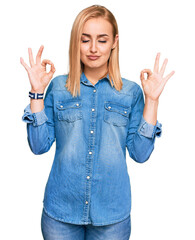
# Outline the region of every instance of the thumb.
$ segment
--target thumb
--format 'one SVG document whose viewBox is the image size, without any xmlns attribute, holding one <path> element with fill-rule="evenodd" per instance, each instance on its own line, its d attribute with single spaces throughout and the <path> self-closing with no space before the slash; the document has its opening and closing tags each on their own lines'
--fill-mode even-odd
<svg viewBox="0 0 195 240">
<path fill-rule="evenodd" d="M 53 78 L 52 77 L 56 70 L 53 63 L 51 63 L 51 68 L 49 73 L 48 74 L 49 78 Z"/>
<path fill-rule="evenodd" d="M 146 80 L 144 76 L 144 73 L 147 73 L 147 79 L 152 75 L 152 71 L 149 69 L 145 69 L 141 71 L 140 77 L 141 81 L 142 81 Z"/>
</svg>

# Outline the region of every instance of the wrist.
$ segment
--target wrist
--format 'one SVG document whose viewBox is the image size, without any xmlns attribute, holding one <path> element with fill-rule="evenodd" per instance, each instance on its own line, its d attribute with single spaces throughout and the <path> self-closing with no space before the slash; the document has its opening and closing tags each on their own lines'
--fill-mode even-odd
<svg viewBox="0 0 195 240">
<path fill-rule="evenodd" d="M 31 88 L 30 92 L 35 93 L 44 93 L 45 89 L 36 89 L 36 90 Z"/>
<path fill-rule="evenodd" d="M 159 99 L 152 99 L 148 97 L 145 97 L 145 103 L 154 105 L 158 105 L 159 103 Z"/>
</svg>

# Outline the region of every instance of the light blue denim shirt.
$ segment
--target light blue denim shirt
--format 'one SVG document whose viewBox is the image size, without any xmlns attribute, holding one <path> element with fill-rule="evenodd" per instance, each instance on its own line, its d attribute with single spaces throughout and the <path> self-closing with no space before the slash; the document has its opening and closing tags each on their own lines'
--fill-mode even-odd
<svg viewBox="0 0 195 240">
<path fill-rule="evenodd" d="M 155 138 L 161 136 L 162 126 L 158 121 L 155 126 L 146 122 L 143 117 L 144 101 L 143 93 L 141 87 L 135 82 L 122 78 L 123 84 L 122 90 L 119 93 L 109 82 L 109 75 L 101 79 L 94 85 L 87 79 L 83 72 L 80 79 L 81 95 L 73 98 L 71 94 L 65 86 L 67 75 L 60 75 L 52 79 L 47 89 L 44 101 L 44 109 L 36 113 L 31 113 L 30 104 L 25 108 L 22 118 L 27 124 L 27 131 L 28 141 L 30 148 L 34 154 L 42 154 L 48 151 L 55 140 L 56 142 L 56 150 L 54 159 L 47 183 L 45 189 L 43 204 L 45 210 L 51 218 L 65 222 L 76 224 L 91 224 L 98 226 L 116 223 L 128 217 L 131 210 L 131 195 L 130 182 L 126 160 L 126 147 L 131 158 L 137 162 L 142 163 L 148 160 L 154 148 Z"/>
</svg>

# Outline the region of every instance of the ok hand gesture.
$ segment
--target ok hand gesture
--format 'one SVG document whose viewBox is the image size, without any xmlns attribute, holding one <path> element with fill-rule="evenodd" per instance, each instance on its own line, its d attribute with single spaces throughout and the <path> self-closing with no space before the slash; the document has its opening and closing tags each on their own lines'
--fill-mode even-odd
<svg viewBox="0 0 195 240">
<path fill-rule="evenodd" d="M 27 71 L 31 86 L 31 92 L 36 92 L 43 93 L 46 87 L 52 78 L 55 71 L 55 69 L 54 65 L 50 60 L 46 59 L 44 59 L 41 63 L 41 57 L 43 50 L 44 46 L 42 44 L 36 56 L 36 64 L 34 61 L 31 48 L 28 48 L 30 67 L 25 63 L 22 57 L 20 59 L 21 64 L 23 65 L 26 70 Z M 50 72 L 47 73 L 46 70 L 46 66 L 48 63 L 51 67 Z"/>
<path fill-rule="evenodd" d="M 163 90 L 166 83 L 175 72 L 176 71 L 173 71 L 163 78 L 163 73 L 164 75 L 166 65 L 168 61 L 167 57 L 166 59 L 165 59 L 161 68 L 159 72 L 159 63 L 160 53 L 158 53 L 155 60 L 154 70 L 152 74 L 152 72 L 150 69 L 146 69 L 142 70 L 140 76 L 141 82 L 145 96 L 146 99 L 149 99 L 153 101 L 158 101 L 160 95 Z M 147 79 L 144 78 L 144 73 L 147 73 Z"/>
</svg>

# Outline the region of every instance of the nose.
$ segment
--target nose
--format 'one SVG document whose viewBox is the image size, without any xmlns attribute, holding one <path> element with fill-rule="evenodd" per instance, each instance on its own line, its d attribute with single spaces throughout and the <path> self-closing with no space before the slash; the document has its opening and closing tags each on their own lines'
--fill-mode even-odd
<svg viewBox="0 0 195 240">
<path fill-rule="evenodd" d="M 90 51 L 93 53 L 97 52 L 96 40 L 92 40 L 91 42 Z"/>
</svg>

